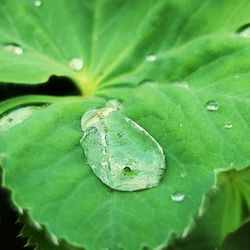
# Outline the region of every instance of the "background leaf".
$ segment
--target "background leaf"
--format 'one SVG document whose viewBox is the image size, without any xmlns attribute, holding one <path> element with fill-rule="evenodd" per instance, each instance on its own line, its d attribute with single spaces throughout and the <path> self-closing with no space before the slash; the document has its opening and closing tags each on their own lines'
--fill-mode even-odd
<svg viewBox="0 0 250 250">
<path fill-rule="evenodd" d="M 43 110 L 37 111 L 20 125 L 4 133 L 0 136 L 1 164 L 4 170 L 4 185 L 12 190 L 15 204 L 28 210 L 32 218 L 58 237 L 90 249 L 111 248 L 139 249 L 144 246 L 153 247 L 167 245 L 173 233 L 177 235 L 188 233 L 191 228 L 187 226 L 199 207 L 204 196 L 213 184 L 217 169 L 224 171 L 233 168 L 240 170 L 249 166 L 250 133 L 249 128 L 250 89 L 249 80 L 249 39 L 235 32 L 249 21 L 250 4 L 245 1 L 221 1 L 209 0 L 204 2 L 184 0 L 178 1 L 166 0 L 156 1 L 99 1 L 83 2 L 79 0 L 67 1 L 42 1 L 41 6 L 35 6 L 33 1 L 4 1 L 0 5 L 0 44 L 0 81 L 5 82 L 35 84 L 44 82 L 52 75 L 66 76 L 72 79 L 84 95 L 95 95 L 102 98 L 86 98 L 81 101 L 76 98 L 37 96 L 21 97 L 7 101 L 1 105 L 1 113 L 17 105 L 40 102 L 58 103 Z M 145 129 L 159 142 L 167 158 L 167 169 L 162 183 L 156 188 L 140 192 L 124 193 L 111 190 L 102 184 L 83 161 L 83 153 L 79 143 L 81 137 L 80 118 L 88 109 L 104 106 L 107 99 L 118 99 L 122 101 L 122 112 Z M 69 63 L 72 58 L 83 60 L 84 68 L 77 70 L 71 68 Z M 6 45 L 20 45 L 24 52 L 17 54 L 6 50 Z M 213 112 L 206 109 L 209 100 L 216 101 L 219 109 Z M 177 191 L 185 198 L 178 202 L 171 198 Z M 242 224 L 241 217 L 236 216 L 235 226 Z M 223 234 L 232 229 L 226 227 Z"/>
</svg>

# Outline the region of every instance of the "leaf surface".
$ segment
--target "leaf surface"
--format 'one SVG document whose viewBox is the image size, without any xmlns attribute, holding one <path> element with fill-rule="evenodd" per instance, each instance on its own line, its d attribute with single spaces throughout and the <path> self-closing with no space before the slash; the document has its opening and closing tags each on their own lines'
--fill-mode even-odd
<svg viewBox="0 0 250 250">
<path fill-rule="evenodd" d="M 3 103 L 0 110 L 4 112 L 17 105 L 39 102 L 57 103 L 45 109 L 37 111 L 19 125 L 0 135 L 1 165 L 3 169 L 4 185 L 12 190 L 14 204 L 28 210 L 32 218 L 58 237 L 88 249 L 139 249 L 144 246 L 155 247 L 168 244 L 172 234 L 180 234 L 191 229 L 187 226 L 199 207 L 204 196 L 214 183 L 216 171 L 234 168 L 240 170 L 250 165 L 250 116 L 248 111 L 250 107 L 250 62 L 250 39 L 234 32 L 249 21 L 250 4 L 246 1 L 221 1 L 209 0 L 204 2 L 183 0 L 137 1 L 124 1 L 98 0 L 89 2 L 77 0 L 43 1 L 40 7 L 35 6 L 33 1 L 3 0 L 0 5 L 0 42 L 3 46 L 0 50 L 0 81 L 30 84 L 45 82 L 51 75 L 63 75 L 72 79 L 85 95 L 100 96 L 81 99 L 40 96 L 19 97 Z M 138 192 L 120 192 L 112 190 L 102 184 L 85 162 L 80 143 L 81 136 L 80 119 L 87 110 L 104 106 L 107 99 L 119 99 L 122 103 L 121 112 L 144 128 L 162 147 L 167 160 L 165 176 L 158 187 Z M 73 70 L 69 64 L 72 57 L 84 60 L 83 69 Z M 24 52 L 19 55 L 6 50 L 5 44 L 19 44 Z M 207 103 L 212 100 L 218 104 L 218 111 L 208 110 Z M 172 198 L 177 191 L 185 198 L 178 202 Z"/>
</svg>

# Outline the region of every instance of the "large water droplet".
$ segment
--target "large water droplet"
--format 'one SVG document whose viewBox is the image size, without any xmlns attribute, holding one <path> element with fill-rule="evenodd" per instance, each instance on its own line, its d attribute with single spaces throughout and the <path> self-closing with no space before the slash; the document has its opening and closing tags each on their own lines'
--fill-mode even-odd
<svg viewBox="0 0 250 250">
<path fill-rule="evenodd" d="M 146 57 L 146 61 L 151 62 L 157 61 L 155 60 L 157 59 L 156 55 L 152 54 L 151 54 Z"/>
<path fill-rule="evenodd" d="M 165 158 L 161 147 L 152 136 L 136 123 L 127 117 L 123 115 L 120 111 L 113 107 L 106 107 L 89 111 L 84 114 L 81 121 L 81 125 L 84 135 L 80 142 L 85 154 L 86 160 L 97 177 L 104 183 L 112 189 L 124 191 L 132 191 L 150 188 L 154 187 L 158 185 L 164 173 L 165 165 Z"/>
<path fill-rule="evenodd" d="M 8 44 L 4 44 L 3 46 L 4 50 L 8 51 L 9 52 L 13 53 L 17 55 L 19 55 L 23 54 L 23 49 L 20 45 L 12 43 Z"/>
<path fill-rule="evenodd" d="M 41 107 L 37 106 L 26 106 L 28 107 L 23 107 L 12 111 L 0 118 L 0 132 L 5 131 L 6 131 L 17 125 L 21 123 L 25 120 L 35 111 Z"/>
<path fill-rule="evenodd" d="M 224 128 L 229 129 L 230 129 L 234 126 L 233 125 L 231 121 L 229 121 L 224 124 Z"/>
<path fill-rule="evenodd" d="M 210 111 L 218 111 L 219 107 L 219 105 L 216 101 L 212 100 L 209 100 L 206 105 L 207 109 Z"/>
<path fill-rule="evenodd" d="M 74 70 L 77 71 L 81 70 L 83 68 L 84 64 L 83 60 L 80 58 L 72 58 L 69 63 L 69 67 Z"/>
<path fill-rule="evenodd" d="M 42 1 L 40 0 L 34 0 L 34 4 L 36 7 L 40 7 L 42 3 Z"/>
<path fill-rule="evenodd" d="M 235 32 L 237 33 L 241 36 L 246 38 L 250 38 L 250 24 L 246 24 L 242 26 Z"/>
<path fill-rule="evenodd" d="M 185 199 L 185 195 L 179 192 L 174 192 L 171 196 L 171 198 L 173 201 L 180 202 L 184 200 Z"/>
</svg>

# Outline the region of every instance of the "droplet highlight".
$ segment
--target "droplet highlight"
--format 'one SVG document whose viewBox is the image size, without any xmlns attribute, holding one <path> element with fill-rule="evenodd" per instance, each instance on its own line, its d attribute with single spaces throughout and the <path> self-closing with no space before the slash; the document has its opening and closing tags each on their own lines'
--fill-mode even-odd
<svg viewBox="0 0 250 250">
<path fill-rule="evenodd" d="M 12 43 L 8 44 L 4 44 L 3 47 L 5 51 L 13 53 L 17 55 L 19 55 L 23 54 L 23 49 L 20 45 Z"/>
<path fill-rule="evenodd" d="M 72 58 L 69 63 L 69 67 L 74 70 L 77 71 L 81 70 L 83 68 L 84 64 L 83 60 L 80 58 Z"/>
<path fill-rule="evenodd" d="M 165 170 L 165 157 L 162 149 L 156 140 L 144 129 L 135 122 L 121 113 L 116 107 L 106 107 L 89 111 L 84 114 L 81 120 L 81 126 L 84 134 L 80 142 L 83 149 L 87 164 L 91 167 L 95 175 L 105 184 L 112 189 L 122 191 L 133 191 L 151 188 L 159 185 Z"/>
<path fill-rule="evenodd" d="M 146 61 L 151 62 L 153 62 L 157 60 L 157 59 L 156 55 L 152 54 L 151 54 L 146 57 Z"/>
<path fill-rule="evenodd" d="M 171 199 L 176 202 L 180 202 L 184 200 L 185 199 L 185 195 L 179 192 L 175 192 L 171 195 Z"/>
<path fill-rule="evenodd" d="M 209 100 L 206 105 L 207 109 L 207 110 L 212 111 L 218 111 L 219 109 L 219 105 L 216 101 L 212 100 Z"/>
<path fill-rule="evenodd" d="M 237 34 L 245 38 L 250 38 L 250 24 L 246 24 L 242 26 L 236 31 Z"/>
<path fill-rule="evenodd" d="M 224 128 L 229 129 L 233 128 L 233 125 L 231 121 L 229 121 L 224 124 Z"/>
<path fill-rule="evenodd" d="M 34 0 L 34 4 L 36 7 L 40 7 L 42 3 L 42 1 L 40 0 Z"/>
</svg>

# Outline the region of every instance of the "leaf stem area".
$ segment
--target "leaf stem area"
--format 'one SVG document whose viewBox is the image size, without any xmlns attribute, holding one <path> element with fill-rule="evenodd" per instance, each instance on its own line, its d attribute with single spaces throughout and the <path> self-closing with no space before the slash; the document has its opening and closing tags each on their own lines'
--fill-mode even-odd
<svg viewBox="0 0 250 250">
<path fill-rule="evenodd" d="M 97 87 L 97 85 L 95 84 L 89 79 L 84 75 L 81 73 L 77 74 L 75 74 L 71 76 L 72 79 L 75 85 L 79 90 L 82 96 L 86 97 L 91 96 L 93 96 L 96 91 Z"/>
</svg>

